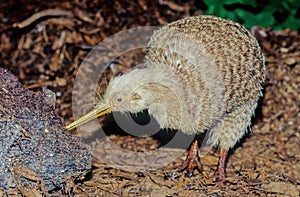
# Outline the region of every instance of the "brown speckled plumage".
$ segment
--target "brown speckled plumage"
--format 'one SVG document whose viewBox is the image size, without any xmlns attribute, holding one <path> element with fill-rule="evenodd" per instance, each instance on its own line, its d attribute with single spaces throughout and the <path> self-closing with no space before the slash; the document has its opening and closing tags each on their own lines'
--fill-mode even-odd
<svg viewBox="0 0 300 197">
<path fill-rule="evenodd" d="M 213 145 L 221 144 L 220 146 L 228 149 L 234 146 L 243 135 L 250 123 L 250 119 L 257 105 L 257 101 L 261 95 L 262 84 L 265 78 L 265 73 L 264 60 L 259 46 L 255 38 L 241 25 L 230 21 L 215 17 L 207 16 L 199 16 L 197 17 L 191 17 L 176 21 L 164 27 L 159 31 L 155 33 L 149 44 L 148 51 L 146 58 L 151 64 L 155 63 L 165 65 L 165 68 L 169 66 L 182 73 L 182 68 L 178 69 L 179 65 L 173 63 L 178 59 L 184 63 L 185 59 L 179 59 L 182 57 L 177 57 L 177 59 L 172 58 L 173 54 L 168 53 L 169 47 L 175 47 L 170 43 L 170 33 L 167 29 L 175 29 L 189 36 L 197 42 L 205 51 L 210 57 L 209 61 L 213 61 L 221 74 L 222 79 L 210 78 L 204 76 L 206 80 L 211 80 L 224 86 L 224 105 L 220 105 L 225 108 L 218 111 L 217 113 L 224 113 L 224 117 L 220 114 L 213 116 L 213 120 L 216 116 L 219 120 L 214 121 L 204 120 L 213 123 L 218 122 L 214 125 L 209 125 L 205 127 L 212 130 L 210 139 Z M 199 73 L 188 64 L 183 66 L 186 72 L 189 73 L 189 85 L 197 89 L 198 85 L 198 94 L 206 88 L 204 83 L 199 78 Z M 197 115 L 201 116 L 207 112 L 206 110 L 200 110 Z M 163 56 L 163 51 L 168 51 L 164 54 L 171 56 L 166 60 Z M 194 105 L 190 98 L 186 98 L 183 100 L 188 101 Z M 216 105 L 220 106 L 219 103 L 208 104 L 208 106 Z M 202 132 L 201 125 L 197 132 Z M 209 94 L 218 88 L 211 89 Z M 221 94 L 220 90 L 214 94 Z M 184 132 L 185 128 L 179 128 Z"/>
<path fill-rule="evenodd" d="M 170 23 L 154 33 L 148 45 L 146 59 L 147 67 L 142 69 L 135 69 L 124 75 L 113 78 L 108 86 L 102 102 L 95 108 L 109 108 L 113 111 L 127 111 L 135 113 L 145 109 L 156 118 L 162 128 L 178 129 L 187 134 L 195 134 L 210 131 L 209 142 L 214 146 L 220 145 L 221 155 L 218 168 L 218 179 L 223 180 L 225 174 L 224 165 L 228 152 L 246 132 L 260 96 L 265 75 L 264 59 L 257 41 L 244 27 L 234 22 L 211 16 L 198 16 L 187 18 Z M 200 162 L 196 164 L 201 168 Z M 194 164 L 187 167 L 193 168 Z"/>
</svg>

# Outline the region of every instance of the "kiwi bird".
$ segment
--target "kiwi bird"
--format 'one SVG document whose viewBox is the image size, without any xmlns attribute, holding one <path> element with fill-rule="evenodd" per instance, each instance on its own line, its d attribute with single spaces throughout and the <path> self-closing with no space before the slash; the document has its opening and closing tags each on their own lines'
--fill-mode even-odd
<svg viewBox="0 0 300 197">
<path fill-rule="evenodd" d="M 238 23 L 212 16 L 197 16 L 186 18 L 167 24 L 154 33 L 148 44 L 145 60 L 146 68 L 137 68 L 123 75 L 114 77 L 109 83 L 103 98 L 91 112 L 66 127 L 72 129 L 92 119 L 114 111 L 137 113 L 145 109 L 155 118 L 162 128 L 179 130 L 187 134 L 197 134 L 209 131 L 209 144 L 220 147 L 220 155 L 217 169 L 214 176 L 216 180 L 221 181 L 225 180 L 225 163 L 230 149 L 242 138 L 249 128 L 258 100 L 262 94 L 262 88 L 265 78 L 265 68 L 263 55 L 256 39 L 250 34 L 248 30 Z M 199 149 L 197 139 L 190 146 L 190 151 L 180 170 L 187 169 L 190 176 L 193 170 L 196 166 L 203 171 L 199 156 Z"/>
</svg>

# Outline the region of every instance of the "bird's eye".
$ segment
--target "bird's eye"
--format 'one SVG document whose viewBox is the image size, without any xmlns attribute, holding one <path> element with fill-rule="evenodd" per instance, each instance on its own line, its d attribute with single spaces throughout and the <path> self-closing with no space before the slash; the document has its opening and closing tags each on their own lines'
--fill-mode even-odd
<svg viewBox="0 0 300 197">
<path fill-rule="evenodd" d="M 122 98 L 118 97 L 120 98 L 117 98 L 117 101 L 120 102 L 122 101 Z"/>
</svg>

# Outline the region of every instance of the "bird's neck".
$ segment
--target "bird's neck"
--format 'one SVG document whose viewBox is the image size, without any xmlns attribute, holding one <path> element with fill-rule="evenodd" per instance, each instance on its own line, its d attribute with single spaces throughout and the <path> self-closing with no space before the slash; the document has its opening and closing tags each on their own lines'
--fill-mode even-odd
<svg viewBox="0 0 300 197">
<path fill-rule="evenodd" d="M 184 92 L 184 88 L 181 80 L 180 77 L 173 72 L 167 69 L 163 68 L 155 68 L 149 67 L 151 68 L 138 69 L 140 70 L 136 72 L 141 72 L 135 76 L 141 76 L 140 78 L 136 79 L 135 78 L 136 82 L 141 89 L 141 91 L 142 91 L 149 96 L 149 101 L 147 101 L 151 103 L 154 102 L 162 101 L 160 102 L 167 101 L 170 99 L 174 99 L 179 96 Z"/>
<path fill-rule="evenodd" d="M 182 112 L 182 104 L 187 101 L 182 100 L 185 98 L 186 90 L 185 85 L 187 84 L 183 82 L 179 75 L 173 72 L 169 69 L 161 68 L 145 68 L 135 72 L 141 72 L 136 76 L 143 76 L 137 80 L 140 86 L 140 91 L 143 91 L 143 95 L 147 95 L 147 102 L 146 106 L 150 114 L 154 116 L 161 126 L 163 128 L 170 128 L 170 121 L 177 119 L 179 120 L 173 122 L 176 122 L 172 124 L 172 128 L 177 129 L 181 128 L 175 124 L 180 124 L 179 118 L 181 120 Z"/>
</svg>

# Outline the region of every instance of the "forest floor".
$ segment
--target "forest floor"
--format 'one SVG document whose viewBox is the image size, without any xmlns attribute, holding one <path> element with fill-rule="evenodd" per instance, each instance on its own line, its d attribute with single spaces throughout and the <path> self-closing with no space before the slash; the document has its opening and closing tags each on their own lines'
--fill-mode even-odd
<svg viewBox="0 0 300 197">
<path fill-rule="evenodd" d="M 166 166 L 153 170 L 135 172 L 116 168 L 106 164 L 100 157 L 94 159 L 92 172 L 83 180 L 68 183 L 68 193 L 64 194 L 61 190 L 53 191 L 51 195 L 82 196 L 255 196 L 299 196 L 300 192 L 300 80 L 300 36 L 297 32 L 289 30 L 277 31 L 256 27 L 250 30 L 258 40 L 261 46 L 265 57 L 267 76 L 263 97 L 256 112 L 251 131 L 237 146 L 230 154 L 227 163 L 227 177 L 223 185 L 206 179 L 196 170 L 192 178 L 180 174 L 174 174 L 175 168 L 182 163 L 186 152 L 181 153 L 178 158 Z M 0 65 L 14 73 L 26 88 L 38 92 L 45 87 L 56 93 L 56 112 L 68 123 L 73 122 L 72 111 L 72 90 L 79 67 L 92 48 L 111 35 L 130 28 L 142 26 L 160 26 L 184 17 L 203 14 L 194 0 L 188 3 L 165 1 L 153 3 L 141 0 L 124 2 L 120 1 L 71 1 L 63 1 L 39 2 L 34 4 L 24 0 L 22 5 L 16 5 L 13 0 L 1 4 L 0 19 Z M 106 132 L 110 140 L 123 149 L 135 152 L 143 152 L 161 147 L 159 139 L 151 137 L 135 137 L 131 135 L 121 134 L 108 128 Z M 107 70 L 107 79 L 116 74 L 128 71 L 143 59 L 143 49 L 141 53 L 129 52 L 114 59 L 114 72 Z M 217 163 L 217 151 L 212 150 L 202 158 L 204 168 L 208 175 L 212 175 Z M 98 151 L 103 152 L 110 148 L 104 141 Z M 114 50 L 121 46 L 115 45 L 108 56 L 114 57 Z M 114 154 L 121 159 L 127 155 Z M 167 151 L 178 153 L 179 148 Z"/>
</svg>

